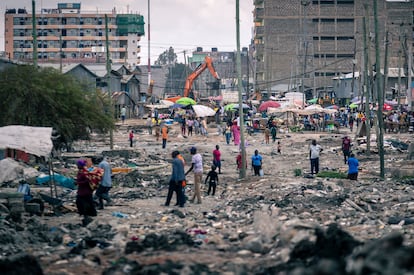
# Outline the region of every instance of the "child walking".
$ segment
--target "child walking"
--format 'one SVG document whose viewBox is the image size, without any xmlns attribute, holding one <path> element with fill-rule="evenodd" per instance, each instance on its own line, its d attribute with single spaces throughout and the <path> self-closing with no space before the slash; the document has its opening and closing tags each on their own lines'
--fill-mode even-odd
<svg viewBox="0 0 414 275">
<path fill-rule="evenodd" d="M 205 183 L 206 185 L 207 181 L 209 182 L 209 186 L 207 194 L 210 195 L 211 190 L 212 192 L 213 197 L 215 195 L 216 187 L 219 181 L 217 171 L 216 173 L 216 168 L 213 164 L 211 167 L 211 169 L 207 175 L 206 180 L 205 178 Z"/>
</svg>

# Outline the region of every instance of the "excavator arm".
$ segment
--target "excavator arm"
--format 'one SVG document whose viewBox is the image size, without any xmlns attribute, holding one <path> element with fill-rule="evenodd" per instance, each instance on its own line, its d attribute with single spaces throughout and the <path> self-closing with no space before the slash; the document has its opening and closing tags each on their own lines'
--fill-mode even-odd
<svg viewBox="0 0 414 275">
<path fill-rule="evenodd" d="M 220 79 L 217 72 L 215 70 L 210 56 L 206 56 L 205 59 L 204 63 L 201 64 L 187 77 L 184 89 L 183 97 L 192 97 L 194 100 L 195 98 L 194 94 L 191 95 L 193 96 L 190 96 L 190 94 L 194 80 L 207 68 L 208 68 L 212 76 L 216 78 L 218 80 Z"/>
</svg>

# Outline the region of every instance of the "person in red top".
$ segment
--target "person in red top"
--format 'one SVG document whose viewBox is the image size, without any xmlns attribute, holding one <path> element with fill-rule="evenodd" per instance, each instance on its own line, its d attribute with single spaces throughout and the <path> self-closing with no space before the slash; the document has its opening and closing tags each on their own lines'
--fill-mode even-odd
<svg viewBox="0 0 414 275">
<path fill-rule="evenodd" d="M 237 169 L 239 172 L 242 167 L 242 152 L 240 151 L 236 158 Z M 245 166 L 247 169 L 247 162 L 245 157 Z"/>
<path fill-rule="evenodd" d="M 220 175 L 221 173 L 221 153 L 219 149 L 219 145 L 215 145 L 217 146 L 214 148 L 216 148 L 213 152 L 213 163 L 216 168 L 218 168 L 219 172 Z"/>
<path fill-rule="evenodd" d="M 92 220 L 91 216 L 96 216 L 97 213 L 93 199 L 93 191 L 90 186 L 89 180 L 87 176 L 89 172 L 88 171 L 86 165 L 87 164 L 86 160 L 80 159 L 77 162 L 78 171 L 76 179 L 76 184 L 78 187 L 77 191 L 76 204 L 78 211 L 78 213 L 84 217 L 82 221 L 83 226 L 85 226 L 91 222 Z"/>
<path fill-rule="evenodd" d="M 132 129 L 129 134 L 130 147 L 134 147 L 133 146 L 134 133 Z"/>
<path fill-rule="evenodd" d="M 351 139 L 347 136 L 345 136 L 342 141 L 342 150 L 344 158 L 344 163 L 347 164 L 347 161 L 350 155 L 351 147 Z"/>
</svg>

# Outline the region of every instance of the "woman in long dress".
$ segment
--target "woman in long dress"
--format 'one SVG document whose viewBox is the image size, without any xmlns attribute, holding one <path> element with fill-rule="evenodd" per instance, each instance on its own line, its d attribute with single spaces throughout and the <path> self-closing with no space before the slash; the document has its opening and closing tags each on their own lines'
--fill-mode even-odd
<svg viewBox="0 0 414 275">
<path fill-rule="evenodd" d="M 234 121 L 232 126 L 231 129 L 233 135 L 234 143 L 235 145 L 239 145 L 240 143 L 240 129 L 238 125 L 237 126 L 237 121 Z"/>
</svg>

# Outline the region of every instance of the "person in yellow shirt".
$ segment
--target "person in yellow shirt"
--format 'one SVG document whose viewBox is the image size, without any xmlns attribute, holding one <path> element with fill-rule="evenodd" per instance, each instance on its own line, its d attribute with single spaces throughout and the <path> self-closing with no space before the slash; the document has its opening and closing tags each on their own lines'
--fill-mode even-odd
<svg viewBox="0 0 414 275">
<path fill-rule="evenodd" d="M 167 140 L 168 138 L 168 126 L 164 123 L 161 129 L 162 141 L 162 148 L 165 149 L 166 147 Z"/>
</svg>

